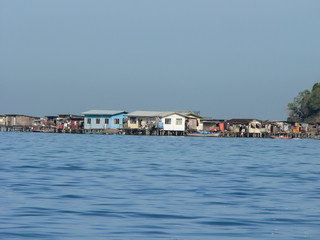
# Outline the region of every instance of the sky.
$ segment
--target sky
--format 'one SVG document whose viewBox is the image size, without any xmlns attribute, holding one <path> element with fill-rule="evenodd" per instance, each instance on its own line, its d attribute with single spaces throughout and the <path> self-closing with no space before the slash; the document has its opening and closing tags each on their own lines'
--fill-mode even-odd
<svg viewBox="0 0 320 240">
<path fill-rule="evenodd" d="M 34 0 L 0 0 L 0 114 L 22 114 L 34 116 L 41 116 L 61 114 L 78 114 L 92 109 L 133 111 L 137 110 L 168 111 L 190 110 L 199 111 L 202 116 L 220 119 L 243 118 L 254 118 L 262 120 L 283 120 L 287 119 L 286 106 L 301 91 L 312 88 L 313 84 L 320 81 L 320 0 L 314 0 L 222 0 L 164 0 L 160 1 L 138 0 L 108 1 L 88 0 L 56 0 L 52 1 Z"/>
</svg>

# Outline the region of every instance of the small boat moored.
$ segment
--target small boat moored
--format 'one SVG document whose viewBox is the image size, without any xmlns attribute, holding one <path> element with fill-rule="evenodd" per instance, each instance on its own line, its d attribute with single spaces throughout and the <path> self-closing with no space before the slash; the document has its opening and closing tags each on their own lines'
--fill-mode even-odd
<svg viewBox="0 0 320 240">
<path fill-rule="evenodd" d="M 294 138 L 282 136 L 271 136 L 268 138 L 275 139 L 292 139 Z"/>
</svg>

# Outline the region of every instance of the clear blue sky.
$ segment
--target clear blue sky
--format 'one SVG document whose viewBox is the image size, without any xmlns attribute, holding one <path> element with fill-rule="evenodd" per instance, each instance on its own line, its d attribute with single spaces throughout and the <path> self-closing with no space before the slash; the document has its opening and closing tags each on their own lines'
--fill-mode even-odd
<svg viewBox="0 0 320 240">
<path fill-rule="evenodd" d="M 285 106 L 302 90 L 311 89 L 313 84 L 320 80 L 320 0 L 267 0 L 263 1 L 251 0 L 201 0 L 197 1 L 181 0 L 171 0 L 153 1 L 146 0 L 108 1 L 57 0 L 53 1 L 31 0 L 0 0 L 0 114 L 16 113 L 39 116 L 63 113 L 71 113 L 75 114 L 92 109 L 127 110 L 156 110 L 160 111 L 199 110 L 203 116 L 228 119 L 233 118 L 286 119 Z"/>
</svg>

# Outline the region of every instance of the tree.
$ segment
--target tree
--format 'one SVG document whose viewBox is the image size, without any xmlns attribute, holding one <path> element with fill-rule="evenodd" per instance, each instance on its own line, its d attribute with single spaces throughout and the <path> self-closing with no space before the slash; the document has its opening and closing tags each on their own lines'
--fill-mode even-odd
<svg viewBox="0 0 320 240">
<path fill-rule="evenodd" d="M 307 117 L 309 113 L 308 102 L 311 94 L 309 90 L 305 90 L 305 91 L 299 93 L 297 97 L 294 98 L 294 102 L 290 103 L 287 105 L 289 112 L 289 116 L 288 121 L 301 122 Z"/>
<path fill-rule="evenodd" d="M 314 84 L 311 92 L 308 90 L 299 93 L 294 99 L 294 101 L 288 104 L 287 107 L 289 111 L 289 116 L 287 120 L 287 121 L 292 122 L 311 122 L 309 123 L 319 122 L 320 110 L 320 82 L 319 82 L 315 84 Z"/>
<path fill-rule="evenodd" d="M 310 98 L 309 98 L 308 102 L 308 106 L 310 110 L 313 114 L 319 112 L 320 110 L 320 83 L 316 83 L 313 87 Z"/>
</svg>

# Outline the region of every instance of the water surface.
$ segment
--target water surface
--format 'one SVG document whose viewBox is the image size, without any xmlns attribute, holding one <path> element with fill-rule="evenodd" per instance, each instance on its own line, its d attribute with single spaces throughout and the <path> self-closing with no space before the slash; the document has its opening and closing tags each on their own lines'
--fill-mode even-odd
<svg viewBox="0 0 320 240">
<path fill-rule="evenodd" d="M 0 239 L 234 239 L 320 239 L 320 141 L 310 140 L 207 138 L 87 135 L 52 134 L 34 133 L 0 133 Z"/>
</svg>

